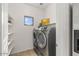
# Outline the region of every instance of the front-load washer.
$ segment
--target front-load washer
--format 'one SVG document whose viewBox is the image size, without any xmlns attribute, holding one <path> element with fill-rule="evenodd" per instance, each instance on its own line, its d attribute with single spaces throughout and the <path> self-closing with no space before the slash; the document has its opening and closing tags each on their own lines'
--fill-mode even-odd
<svg viewBox="0 0 79 59">
<path fill-rule="evenodd" d="M 38 29 L 34 29 L 33 32 L 33 48 L 36 53 L 38 56 L 41 55 L 41 54 L 38 48 L 38 42 L 37 42 L 39 31 Z"/>
<path fill-rule="evenodd" d="M 47 56 L 56 56 L 56 24 L 55 23 L 44 27 L 42 28 L 44 29 L 39 30 L 37 36 L 37 41 L 38 49 L 40 53 L 40 55 Z"/>
<path fill-rule="evenodd" d="M 33 32 L 33 44 L 34 48 L 37 48 L 37 31 L 39 30 L 34 29 Z"/>
</svg>

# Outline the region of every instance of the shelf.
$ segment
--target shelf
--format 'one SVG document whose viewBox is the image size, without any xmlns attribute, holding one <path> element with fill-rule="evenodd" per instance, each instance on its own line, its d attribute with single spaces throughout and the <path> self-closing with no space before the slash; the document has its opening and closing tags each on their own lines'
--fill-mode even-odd
<svg viewBox="0 0 79 59">
<path fill-rule="evenodd" d="M 8 54 L 9 56 L 11 52 L 14 47 L 14 46 L 10 48 Z"/>
<path fill-rule="evenodd" d="M 10 33 L 7 34 L 10 35 L 14 33 L 12 32 Z"/>
<path fill-rule="evenodd" d="M 12 26 L 12 24 L 10 23 L 7 24 L 10 26 Z"/>
<path fill-rule="evenodd" d="M 8 41 L 8 46 L 12 43 L 14 39 L 11 39 L 9 43 Z"/>
<path fill-rule="evenodd" d="M 8 16 L 8 40 L 7 38 L 8 42 L 8 54 L 9 56 L 11 52 L 14 47 L 14 44 L 13 33 L 14 35 L 13 28 L 14 23 L 13 25 L 14 19 L 10 16 Z"/>
</svg>

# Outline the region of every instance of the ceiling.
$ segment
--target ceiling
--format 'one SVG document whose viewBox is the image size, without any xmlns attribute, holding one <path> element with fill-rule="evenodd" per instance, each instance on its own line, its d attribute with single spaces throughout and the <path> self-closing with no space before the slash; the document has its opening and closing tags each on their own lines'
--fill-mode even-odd
<svg viewBox="0 0 79 59">
<path fill-rule="evenodd" d="M 25 3 L 27 4 L 35 7 L 41 8 L 45 8 L 51 3 Z"/>
</svg>

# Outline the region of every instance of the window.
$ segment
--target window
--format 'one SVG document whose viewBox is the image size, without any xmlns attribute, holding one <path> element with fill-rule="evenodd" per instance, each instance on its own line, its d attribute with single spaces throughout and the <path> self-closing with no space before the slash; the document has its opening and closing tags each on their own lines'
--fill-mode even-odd
<svg viewBox="0 0 79 59">
<path fill-rule="evenodd" d="M 34 22 L 33 19 L 34 21 L 33 17 L 29 16 L 24 16 L 24 25 L 32 26 Z"/>
</svg>

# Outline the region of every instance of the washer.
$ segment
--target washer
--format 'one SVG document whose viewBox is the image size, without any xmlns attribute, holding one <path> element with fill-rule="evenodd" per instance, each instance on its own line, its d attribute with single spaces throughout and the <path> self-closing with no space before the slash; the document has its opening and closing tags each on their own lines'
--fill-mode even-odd
<svg viewBox="0 0 79 59">
<path fill-rule="evenodd" d="M 34 51 L 35 51 L 37 55 L 41 55 L 41 53 L 39 52 L 37 40 L 38 35 L 39 31 L 38 29 L 34 29 L 33 32 L 33 45 Z"/>
<path fill-rule="evenodd" d="M 33 44 L 34 48 L 37 48 L 37 35 L 36 37 L 37 33 L 38 30 L 35 30 L 34 28 L 33 33 Z"/>
<path fill-rule="evenodd" d="M 36 42 L 37 48 L 35 49 L 39 51 L 37 51 L 40 55 L 47 56 L 56 56 L 56 29 L 55 25 L 57 24 L 52 24 L 48 26 L 43 26 L 42 29 L 37 31 L 36 38 L 36 40 L 37 44 Z"/>
</svg>

